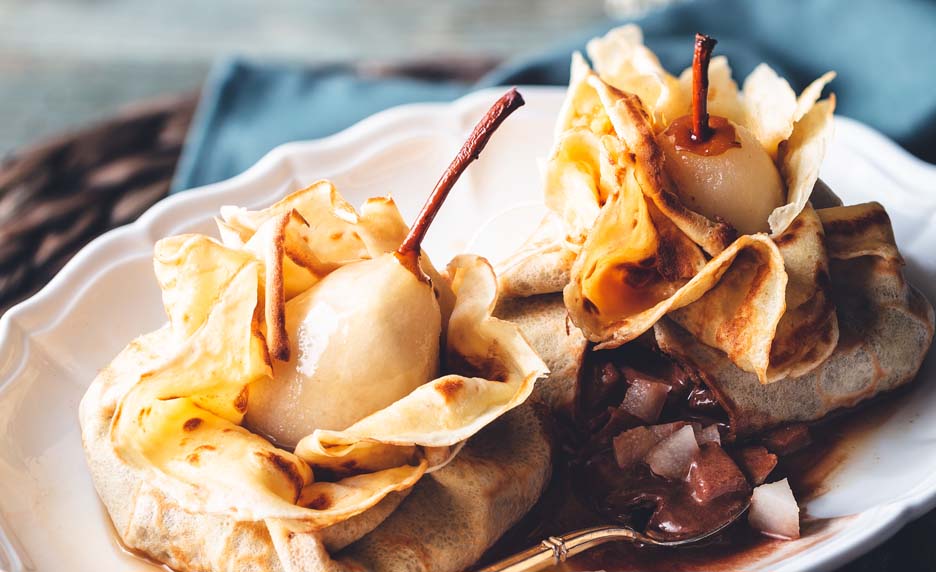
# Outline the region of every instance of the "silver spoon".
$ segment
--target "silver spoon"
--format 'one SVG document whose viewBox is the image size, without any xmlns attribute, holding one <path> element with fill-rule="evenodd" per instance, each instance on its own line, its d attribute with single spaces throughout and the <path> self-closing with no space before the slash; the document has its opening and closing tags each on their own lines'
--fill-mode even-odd
<svg viewBox="0 0 936 572">
<path fill-rule="evenodd" d="M 560 564 L 570 557 L 610 541 L 625 540 L 663 547 L 675 547 L 696 543 L 721 531 L 741 517 L 749 509 L 750 503 L 748 502 L 726 521 L 715 528 L 693 537 L 671 541 L 658 540 L 630 528 L 619 526 L 600 526 L 584 529 L 559 536 L 550 537 L 535 546 L 476 571 L 477 572 L 531 572 L 551 564 Z"/>
</svg>

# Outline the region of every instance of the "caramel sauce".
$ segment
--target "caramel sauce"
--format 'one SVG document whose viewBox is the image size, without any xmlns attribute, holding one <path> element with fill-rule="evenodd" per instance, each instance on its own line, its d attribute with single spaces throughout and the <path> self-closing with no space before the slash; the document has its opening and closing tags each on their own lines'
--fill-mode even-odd
<svg viewBox="0 0 936 572">
<path fill-rule="evenodd" d="M 726 118 L 718 116 L 709 116 L 709 134 L 704 140 L 700 140 L 695 137 L 692 130 L 693 121 L 691 114 L 675 119 L 664 132 L 664 136 L 673 139 L 675 148 L 679 151 L 684 151 L 703 156 L 713 156 L 721 154 L 733 148 L 740 148 L 741 144 L 734 127 Z"/>
<path fill-rule="evenodd" d="M 671 288 L 667 283 L 663 282 L 662 277 L 656 268 L 645 268 L 632 264 L 618 264 L 611 268 L 605 268 L 588 280 L 586 286 L 589 290 L 589 297 L 585 299 L 591 302 L 596 312 L 600 312 L 605 320 L 615 320 L 638 313 L 654 306 L 669 296 Z"/>
</svg>

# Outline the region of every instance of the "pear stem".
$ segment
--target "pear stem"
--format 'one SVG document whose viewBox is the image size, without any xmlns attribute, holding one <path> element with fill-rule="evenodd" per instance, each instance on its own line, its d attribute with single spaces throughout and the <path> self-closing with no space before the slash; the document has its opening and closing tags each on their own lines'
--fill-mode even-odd
<svg viewBox="0 0 936 572">
<path fill-rule="evenodd" d="M 514 111 L 525 104 L 524 100 L 516 88 L 512 88 L 498 99 L 476 126 L 454 159 L 443 173 L 417 217 L 405 239 L 396 251 L 396 255 L 400 262 L 418 277 L 423 277 L 418 261 L 422 241 L 432 222 L 451 189 L 470 163 L 477 159 L 491 137 L 503 121 Z"/>
<path fill-rule="evenodd" d="M 692 103 L 692 130 L 691 137 L 692 141 L 699 143 L 705 142 L 712 135 L 707 108 L 708 83 L 708 72 L 711 55 L 717 42 L 715 39 L 700 33 L 696 33 L 693 63 Z"/>
</svg>

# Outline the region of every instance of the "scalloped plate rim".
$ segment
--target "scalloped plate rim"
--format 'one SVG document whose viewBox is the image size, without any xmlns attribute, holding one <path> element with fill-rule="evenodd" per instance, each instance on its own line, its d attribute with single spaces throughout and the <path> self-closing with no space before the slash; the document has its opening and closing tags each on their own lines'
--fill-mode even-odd
<svg viewBox="0 0 936 572">
<path fill-rule="evenodd" d="M 30 337 L 52 328 L 67 317 L 76 296 L 60 296 L 68 285 L 73 293 L 91 287 L 100 274 L 132 257 L 148 255 L 156 239 L 156 228 L 161 224 L 179 224 L 166 220 L 178 215 L 187 221 L 215 213 L 198 210 L 198 201 L 235 192 L 239 188 L 269 178 L 285 164 L 290 171 L 290 158 L 296 155 L 345 149 L 352 143 L 360 142 L 394 124 L 428 116 L 445 121 L 464 117 L 464 112 L 492 99 L 501 91 L 497 87 L 473 92 L 450 103 L 416 103 L 399 106 L 377 113 L 338 133 L 318 140 L 290 142 L 274 148 L 249 169 L 230 179 L 178 193 L 156 203 L 134 222 L 111 230 L 96 238 L 77 253 L 53 279 L 37 293 L 8 310 L 0 320 L 0 400 L 16 380 L 16 374 L 29 358 Z M 846 562 L 870 550 L 890 537 L 909 521 L 936 507 L 936 482 L 923 481 L 908 494 L 892 502 L 877 505 L 852 517 L 868 526 L 850 526 L 795 556 L 811 556 L 805 561 L 775 563 L 778 571 L 826 570 Z M 936 203 L 936 196 L 921 195 L 936 185 L 936 167 L 913 156 L 876 130 L 849 118 L 836 116 L 836 130 L 846 130 L 851 136 L 837 141 L 863 155 L 870 164 L 896 181 L 918 200 Z M 8 563 L 16 571 L 17 553 L 9 554 L 16 540 L 4 538 L 4 530 L 13 528 L 0 516 L 0 564 L 5 555 L 12 560 Z M 523 93 L 537 97 L 562 97 L 565 87 L 524 86 L 520 88 Z M 105 262 L 100 259 L 113 248 L 120 255 Z"/>
</svg>

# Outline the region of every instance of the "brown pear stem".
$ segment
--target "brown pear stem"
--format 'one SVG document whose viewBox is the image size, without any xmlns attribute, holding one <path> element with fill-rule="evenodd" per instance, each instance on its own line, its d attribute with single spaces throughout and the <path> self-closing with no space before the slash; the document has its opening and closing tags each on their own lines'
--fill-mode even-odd
<svg viewBox="0 0 936 572">
<path fill-rule="evenodd" d="M 692 106 L 692 129 L 691 140 L 700 143 L 705 141 L 712 135 L 707 108 L 708 80 L 708 72 L 711 55 L 717 42 L 715 39 L 700 33 L 696 33 L 693 63 Z"/>
<path fill-rule="evenodd" d="M 451 189 L 471 162 L 477 159 L 492 135 L 506 118 L 525 103 L 517 88 L 512 88 L 498 100 L 476 126 L 456 156 L 444 172 L 417 217 L 408 234 L 397 250 L 396 255 L 400 262 L 418 277 L 423 277 L 418 261 L 422 241 L 432 222 Z"/>
</svg>

